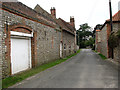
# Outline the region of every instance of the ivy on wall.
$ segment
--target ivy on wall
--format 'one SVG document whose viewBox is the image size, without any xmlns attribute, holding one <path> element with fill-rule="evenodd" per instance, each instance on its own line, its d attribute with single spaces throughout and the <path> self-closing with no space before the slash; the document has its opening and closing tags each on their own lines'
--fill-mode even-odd
<svg viewBox="0 0 120 90">
<path fill-rule="evenodd" d="M 116 31 L 118 32 L 112 32 L 110 36 L 109 35 L 108 43 L 110 48 L 114 48 L 118 46 L 119 45 L 120 37 L 120 30 Z"/>
<path fill-rule="evenodd" d="M 120 40 L 120 30 L 118 30 L 117 35 L 119 38 Z"/>
</svg>

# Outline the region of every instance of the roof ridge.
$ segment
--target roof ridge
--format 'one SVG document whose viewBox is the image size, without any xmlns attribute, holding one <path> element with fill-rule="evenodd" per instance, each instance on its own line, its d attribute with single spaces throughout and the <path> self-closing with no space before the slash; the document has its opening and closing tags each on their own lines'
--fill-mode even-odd
<svg viewBox="0 0 120 90">
<path fill-rule="evenodd" d="M 54 19 L 51 15 L 51 14 L 44 9 L 38 4 L 34 7 L 34 10 L 38 13 L 43 15 L 44 17 L 53 22 L 56 23 L 55 17 Z M 38 9 L 39 9 L 39 10 L 38 11 Z"/>
<path fill-rule="evenodd" d="M 66 22 L 66 21 L 60 18 L 61 20 L 68 24 L 72 27 L 74 27 L 69 23 L 71 22 Z"/>
<path fill-rule="evenodd" d="M 73 31 L 75 28 L 70 24 L 64 20 L 60 18 L 58 19 L 61 19 L 64 25 L 68 30 Z"/>
</svg>

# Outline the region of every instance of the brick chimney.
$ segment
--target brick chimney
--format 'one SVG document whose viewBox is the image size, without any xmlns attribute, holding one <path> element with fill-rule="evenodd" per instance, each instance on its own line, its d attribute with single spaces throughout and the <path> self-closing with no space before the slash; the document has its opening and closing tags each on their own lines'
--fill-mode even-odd
<svg viewBox="0 0 120 90">
<path fill-rule="evenodd" d="M 50 12 L 51 10 L 51 14 L 55 19 L 56 17 L 56 11 L 55 7 L 52 8 L 51 6 Z"/>
<path fill-rule="evenodd" d="M 75 21 L 73 16 L 71 16 L 70 19 L 70 23 L 74 28 L 75 26 Z"/>
</svg>

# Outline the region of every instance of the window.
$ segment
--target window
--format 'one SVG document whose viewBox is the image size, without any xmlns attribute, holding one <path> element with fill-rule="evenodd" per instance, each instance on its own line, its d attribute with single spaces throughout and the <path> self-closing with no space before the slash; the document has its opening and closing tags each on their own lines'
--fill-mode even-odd
<svg viewBox="0 0 120 90">
<path fill-rule="evenodd" d="M 66 49 L 66 44 L 64 44 L 64 49 Z"/>
</svg>

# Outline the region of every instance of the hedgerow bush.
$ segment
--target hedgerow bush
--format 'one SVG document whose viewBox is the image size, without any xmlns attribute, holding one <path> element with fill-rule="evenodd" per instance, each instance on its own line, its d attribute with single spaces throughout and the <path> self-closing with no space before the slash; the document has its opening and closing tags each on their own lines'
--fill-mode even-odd
<svg viewBox="0 0 120 90">
<path fill-rule="evenodd" d="M 119 41 L 120 37 L 119 39 L 120 33 L 120 32 L 114 33 L 116 32 L 112 32 L 110 36 L 109 35 L 108 43 L 110 48 L 114 48 L 118 46 L 119 45 Z"/>
<path fill-rule="evenodd" d="M 120 39 L 120 30 L 118 30 L 117 35 Z"/>
</svg>

